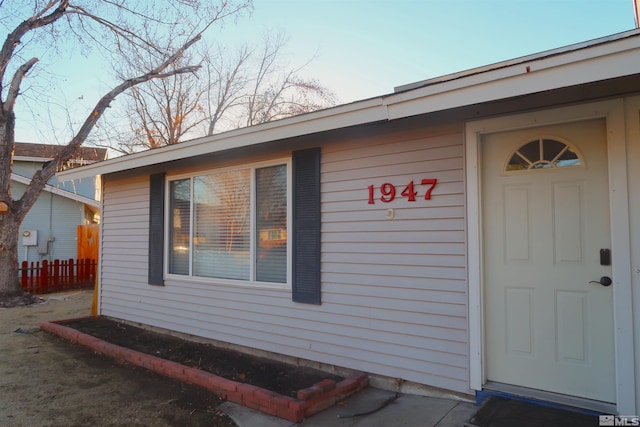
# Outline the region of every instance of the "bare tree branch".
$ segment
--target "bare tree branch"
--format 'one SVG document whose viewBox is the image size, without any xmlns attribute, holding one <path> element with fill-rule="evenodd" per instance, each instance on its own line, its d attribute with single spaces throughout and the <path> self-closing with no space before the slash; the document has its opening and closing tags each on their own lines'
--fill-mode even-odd
<svg viewBox="0 0 640 427">
<path fill-rule="evenodd" d="M 266 36 L 261 47 L 252 50 L 243 45 L 233 56 L 221 48 L 214 54 L 208 53 L 203 61 L 200 76 L 177 76 L 165 81 L 158 82 L 133 92 L 127 111 L 136 113 L 130 119 L 130 127 L 134 135 L 128 134 L 124 138 L 118 136 L 116 150 L 127 153 L 180 142 L 185 135 L 195 137 L 242 126 L 248 126 L 319 109 L 336 104 L 333 94 L 317 82 L 300 77 L 300 71 L 309 63 L 297 68 L 286 69 L 280 64 L 285 40 L 282 36 L 274 37 Z M 196 128 L 206 122 L 206 128 L 203 133 L 195 133 Z"/>
<path fill-rule="evenodd" d="M 8 65 L 13 57 L 15 50 L 20 43 L 25 34 L 35 29 L 51 24 L 59 19 L 64 15 L 69 4 L 69 1 L 60 1 L 59 6 L 52 12 L 48 15 L 42 15 L 53 6 L 51 2 L 37 14 L 21 23 L 7 36 L 0 52 L 0 93 L 2 89 L 2 84 Z"/>
<path fill-rule="evenodd" d="M 55 156 L 53 160 L 35 173 L 27 189 L 16 205 L 18 209 L 23 206 L 32 206 L 47 182 L 56 172 L 60 170 L 87 138 L 99 119 L 117 96 L 126 90 L 135 86 L 153 79 L 164 78 L 178 74 L 192 73 L 198 70 L 201 66 L 189 66 L 165 72 L 188 48 L 201 39 L 201 34 L 199 34 L 187 42 L 160 65 L 147 73 L 125 81 L 111 90 L 100 99 L 93 110 L 85 120 L 83 124 L 72 140 Z"/>
<path fill-rule="evenodd" d="M 19 93 L 21 83 L 25 76 L 33 66 L 37 63 L 38 59 L 36 58 L 32 58 L 24 64 L 20 66 L 16 72 L 13 77 L 8 91 L 7 98 L 2 104 L 2 109 L 6 112 L 12 111 L 16 100 Z"/>
<path fill-rule="evenodd" d="M 226 68 L 223 63 L 213 63 L 208 55 L 205 62 L 207 66 L 208 90 L 208 109 L 209 123 L 207 134 L 212 135 L 216 129 L 220 119 L 232 108 L 238 105 L 244 95 L 243 90 L 249 80 L 244 74 L 244 69 L 251 55 L 251 53 L 245 45 L 238 52 L 237 58 L 234 65 L 230 68 Z M 214 73 L 216 78 L 212 80 Z"/>
<path fill-rule="evenodd" d="M 149 2 L 145 0 L 95 0 L 76 3 L 71 0 L 35 0 L 31 8 L 24 2 L 0 18 L 3 27 L 10 28 L 0 49 L 0 199 L 8 209 L 0 215 L 0 298 L 21 292 L 17 275 L 18 231 L 23 220 L 51 177 L 67 163 L 98 125 L 98 121 L 117 97 L 124 92 L 146 82 L 182 76 L 194 75 L 201 67 L 197 63 L 179 62 L 187 50 L 202 37 L 202 33 L 216 22 L 251 6 L 252 0 L 182 0 Z M 94 50 L 121 63 L 129 54 L 144 58 L 144 67 L 140 69 L 129 69 L 120 82 L 97 101 L 67 145 L 61 146 L 53 160 L 34 173 L 29 184 L 20 198 L 16 200 L 11 195 L 11 175 L 15 142 L 16 116 L 15 107 L 21 99 L 43 102 L 39 95 L 52 96 L 53 79 L 38 86 L 39 76 L 35 70 L 46 70 L 47 60 L 52 64 L 61 60 L 60 53 L 68 52 L 73 56 L 78 50 L 83 54 Z M 38 93 L 21 97 L 27 80 L 34 82 L 27 89 L 40 88 Z M 176 131 L 173 138 L 186 127 L 179 115 L 174 121 Z M 66 102 L 44 100 L 49 106 Z M 35 112 L 28 102 L 24 111 Z M 72 124 L 73 120 L 67 109 L 68 124 Z M 0 0 L 0 7 L 8 7 L 4 0 Z M 56 116 L 48 109 L 43 115 Z M 31 124 L 37 120 L 31 117 Z"/>
</svg>

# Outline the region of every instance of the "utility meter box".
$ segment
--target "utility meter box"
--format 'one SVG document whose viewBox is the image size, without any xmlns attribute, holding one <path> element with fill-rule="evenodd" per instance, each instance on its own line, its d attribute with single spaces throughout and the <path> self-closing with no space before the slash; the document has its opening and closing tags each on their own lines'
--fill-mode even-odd
<svg viewBox="0 0 640 427">
<path fill-rule="evenodd" d="M 22 242 L 23 246 L 36 246 L 38 242 L 37 235 L 37 230 L 23 230 L 22 235 Z"/>
</svg>

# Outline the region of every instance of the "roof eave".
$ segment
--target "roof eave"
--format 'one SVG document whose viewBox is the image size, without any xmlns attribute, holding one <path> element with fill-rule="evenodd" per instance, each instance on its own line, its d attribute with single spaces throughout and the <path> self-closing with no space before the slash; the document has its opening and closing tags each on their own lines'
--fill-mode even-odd
<svg viewBox="0 0 640 427">
<path fill-rule="evenodd" d="M 632 30 L 624 33 L 521 58 L 473 70 L 423 82 L 416 87 L 390 94 L 286 119 L 201 138 L 65 171 L 58 174 L 60 180 L 70 180 L 92 175 L 112 173 L 190 157 L 273 141 L 373 122 L 391 120 L 450 109 L 575 85 L 604 80 L 638 73 L 637 62 L 640 57 L 640 30 Z"/>
<path fill-rule="evenodd" d="M 411 90 L 397 93 L 387 96 L 385 104 L 389 107 L 389 120 L 469 105 L 478 104 L 550 90 L 636 74 L 640 71 L 637 66 L 640 55 L 640 30 L 634 30 L 610 37 L 576 45 L 572 50 L 565 48 L 522 58 L 516 61 L 508 61 L 508 66 L 495 65 L 493 69 L 480 71 L 461 77 L 444 80 L 436 84 L 423 85 Z"/>
<path fill-rule="evenodd" d="M 631 30 L 596 39 L 549 50 L 503 61 L 496 63 L 432 78 L 399 86 L 394 88 L 394 93 L 398 93 L 403 92 L 448 81 L 454 80 L 499 69 L 522 64 L 555 56 L 570 52 L 592 47 L 597 45 L 604 44 L 638 35 L 638 30 Z"/>
<path fill-rule="evenodd" d="M 162 147 L 108 160 L 94 164 L 59 172 L 57 175 L 60 180 L 67 181 L 95 175 L 102 175 L 201 155 L 254 145 L 266 142 L 315 133 L 372 122 L 387 120 L 386 108 L 382 104 L 382 98 L 373 98 L 368 100 L 356 102 L 263 124 L 234 130 L 227 132 L 199 138 L 178 144 Z"/>
</svg>

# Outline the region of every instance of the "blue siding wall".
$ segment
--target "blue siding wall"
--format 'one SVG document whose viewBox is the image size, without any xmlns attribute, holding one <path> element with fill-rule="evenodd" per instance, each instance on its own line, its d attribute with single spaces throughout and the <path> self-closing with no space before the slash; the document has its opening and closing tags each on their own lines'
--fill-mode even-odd
<svg viewBox="0 0 640 427">
<path fill-rule="evenodd" d="M 84 204 L 47 192 L 43 192 L 25 219 L 20 229 L 20 237 L 24 230 L 37 230 L 39 244 L 48 241 L 48 254 L 44 255 L 39 254 L 38 246 L 25 247 L 22 243 L 22 236 L 19 240 L 19 262 L 25 260 L 32 261 L 75 258 L 77 254 L 77 226 L 84 223 Z M 19 197 L 24 191 L 26 186 L 22 184 L 13 182 L 13 189 L 14 197 Z"/>
</svg>

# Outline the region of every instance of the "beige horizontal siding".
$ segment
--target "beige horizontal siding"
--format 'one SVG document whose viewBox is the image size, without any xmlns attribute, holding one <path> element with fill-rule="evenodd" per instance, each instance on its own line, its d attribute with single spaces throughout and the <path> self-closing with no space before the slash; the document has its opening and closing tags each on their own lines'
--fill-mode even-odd
<svg viewBox="0 0 640 427">
<path fill-rule="evenodd" d="M 382 329 L 394 327 L 397 335 L 391 348 L 374 339 L 358 350 L 349 345 L 343 352 L 361 351 L 360 357 L 381 373 L 463 392 L 468 390 L 467 303 L 465 231 L 465 204 L 462 137 L 458 130 L 442 129 L 430 134 L 407 132 L 382 138 L 367 138 L 324 147 L 322 159 L 322 264 L 323 303 L 348 308 L 353 318 L 376 319 Z M 378 192 L 373 204 L 368 203 L 368 185 L 374 185 L 377 191 L 384 182 L 396 186 L 396 199 L 388 203 L 380 201 Z M 415 201 L 409 201 L 399 194 L 411 180 L 419 192 Z M 424 200 L 425 186 L 419 186 L 421 179 L 438 179 L 430 200 Z M 368 331 L 352 331 L 354 339 L 366 336 Z M 388 209 L 393 209 L 393 219 L 386 218 Z"/>
<path fill-rule="evenodd" d="M 428 134 L 413 131 L 327 144 L 322 151 L 322 306 L 293 303 L 289 289 L 237 285 L 196 280 L 167 279 L 164 286 L 147 285 L 148 219 L 148 177 L 105 180 L 103 234 L 101 306 L 102 314 L 209 338 L 412 381 L 457 391 L 468 392 L 467 296 L 466 289 L 462 137 L 459 132 L 444 128 Z M 420 199 L 410 203 L 400 198 L 391 203 L 368 205 L 367 185 L 389 182 L 401 186 L 425 178 L 438 178 L 431 200 Z M 394 219 L 386 219 L 386 210 L 394 209 Z"/>
<path fill-rule="evenodd" d="M 119 289 L 137 284 L 147 286 L 148 232 L 148 177 L 131 178 L 115 181 L 108 176 L 104 181 L 102 221 L 101 276 L 101 308 L 113 303 L 108 301 L 113 289 Z"/>
</svg>

